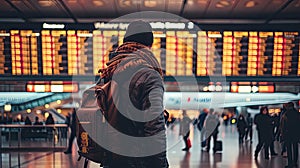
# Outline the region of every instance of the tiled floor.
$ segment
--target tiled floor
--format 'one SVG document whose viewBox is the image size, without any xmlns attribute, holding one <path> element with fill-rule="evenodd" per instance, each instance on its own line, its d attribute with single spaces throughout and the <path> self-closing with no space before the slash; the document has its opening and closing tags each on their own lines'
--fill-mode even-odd
<svg viewBox="0 0 300 168">
<path fill-rule="evenodd" d="M 183 143 L 182 138 L 178 136 L 178 124 L 173 129 L 169 128 L 167 132 L 168 138 L 168 159 L 171 168 L 283 168 L 287 163 L 287 159 L 281 156 L 271 157 L 270 160 L 265 160 L 261 154 L 257 162 L 253 158 L 253 152 L 257 143 L 257 136 L 254 130 L 254 140 L 252 145 L 249 141 L 241 145 L 238 144 L 238 135 L 234 126 L 221 126 L 220 128 L 219 139 L 223 141 L 223 152 L 214 154 L 212 152 L 208 153 L 201 150 L 200 145 L 199 130 L 191 128 L 191 133 L 192 147 L 189 152 L 182 151 Z M 2 167 L 5 168 L 11 167 L 16 168 L 20 167 L 25 168 L 79 168 L 83 167 L 83 160 L 77 161 L 78 156 L 74 148 L 74 152 L 70 155 L 66 155 L 62 152 L 56 152 L 40 153 L 36 152 L 20 153 L 2 154 Z M 88 167 L 93 168 L 99 167 L 100 165 L 90 162 Z M 279 150 L 279 143 L 275 141 L 276 152 L 280 153 Z"/>
</svg>

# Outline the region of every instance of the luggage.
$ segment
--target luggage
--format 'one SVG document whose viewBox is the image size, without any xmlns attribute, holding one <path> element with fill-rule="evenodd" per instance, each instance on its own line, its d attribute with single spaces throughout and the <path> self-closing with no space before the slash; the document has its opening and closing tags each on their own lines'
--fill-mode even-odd
<svg viewBox="0 0 300 168">
<path fill-rule="evenodd" d="M 206 140 L 205 140 L 201 142 L 201 146 L 202 148 L 206 147 Z"/>
<path fill-rule="evenodd" d="M 214 152 L 221 151 L 223 150 L 222 141 L 218 140 L 217 140 L 215 145 L 214 148 Z"/>
<path fill-rule="evenodd" d="M 188 137 L 187 142 L 188 148 L 191 148 L 192 146 L 191 141 Z"/>
<path fill-rule="evenodd" d="M 108 108 L 107 102 L 110 85 L 110 81 L 104 84 L 98 84 L 88 89 L 83 92 L 81 107 L 76 111 L 76 121 L 77 127 L 76 132 L 76 136 L 78 147 L 79 148 L 78 152 L 80 159 L 81 157 L 85 158 L 84 167 L 88 167 L 88 161 L 90 160 L 94 162 L 99 163 L 102 165 L 106 162 L 108 152 L 100 145 L 105 143 L 106 139 L 107 125 L 108 127 L 105 117 Z"/>
</svg>

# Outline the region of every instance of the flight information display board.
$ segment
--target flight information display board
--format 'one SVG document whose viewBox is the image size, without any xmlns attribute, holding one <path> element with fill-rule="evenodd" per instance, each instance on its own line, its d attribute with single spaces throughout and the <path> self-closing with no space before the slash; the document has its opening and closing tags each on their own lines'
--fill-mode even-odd
<svg viewBox="0 0 300 168">
<path fill-rule="evenodd" d="M 223 53 L 222 48 L 223 45 L 221 32 L 213 31 L 207 31 L 209 32 L 203 31 L 199 31 L 198 34 L 197 43 L 196 58 L 197 56 L 196 62 L 197 68 L 196 75 L 199 76 L 220 75 L 221 75 L 222 68 L 221 59 L 220 55 Z"/>
<path fill-rule="evenodd" d="M 151 49 L 160 64 L 165 71 L 166 76 L 220 76 L 300 76 L 300 51 L 299 53 L 300 36 L 299 32 L 245 31 L 199 31 L 167 30 L 165 31 L 154 31 L 154 42 Z M 64 75 L 68 76 L 73 75 L 98 75 L 98 69 L 105 68 L 107 63 L 112 56 L 110 53 L 121 44 L 126 30 L 105 30 L 43 30 L 39 31 L 33 30 L 0 30 L 0 75 Z"/>
</svg>

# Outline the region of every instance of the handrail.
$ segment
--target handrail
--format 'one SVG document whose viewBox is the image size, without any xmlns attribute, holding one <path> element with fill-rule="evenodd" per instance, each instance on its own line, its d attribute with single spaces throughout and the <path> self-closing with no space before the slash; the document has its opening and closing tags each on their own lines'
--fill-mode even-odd
<svg viewBox="0 0 300 168">
<path fill-rule="evenodd" d="M 63 124 L 35 125 L 30 125 L 10 124 L 1 124 L 0 127 L 0 154 L 3 153 L 10 152 L 14 152 L 19 151 L 17 152 L 26 151 L 38 152 L 47 151 L 62 151 L 66 149 L 67 147 L 67 139 L 68 139 L 67 135 L 68 128 L 67 124 Z M 22 130 L 24 130 L 28 129 L 31 128 L 34 130 L 38 128 L 43 128 L 47 131 L 47 128 L 53 128 L 53 130 L 58 130 L 58 131 L 55 135 L 52 131 L 52 135 L 54 135 L 49 139 L 52 139 L 52 145 L 48 146 L 38 146 L 40 145 L 34 146 L 21 146 L 21 138 L 22 140 L 21 134 Z M 17 139 L 17 144 L 16 146 L 12 146 L 12 142 L 13 142 L 11 138 L 12 133 L 16 132 L 9 129 L 17 129 Z M 8 140 L 6 144 L 8 144 L 8 146 L 2 146 L 4 145 L 2 139 L 2 132 L 7 132 L 8 134 Z M 66 132 L 62 132 L 62 128 L 65 128 Z M 56 143 L 60 143 L 60 146 L 57 146 Z M 64 138 L 61 137 L 65 134 Z M 58 140 L 58 138 L 60 134 L 60 138 Z M 36 132 L 36 133 L 37 134 L 40 132 Z M 31 132 L 31 133 L 35 133 L 35 132 Z"/>
<path fill-rule="evenodd" d="M 56 126 L 56 128 L 60 127 L 58 128 L 62 127 L 60 128 L 68 127 L 68 125 L 66 124 L 56 124 L 40 125 L 29 125 L 13 124 L 0 124 L 0 128 L 55 128 Z"/>
</svg>

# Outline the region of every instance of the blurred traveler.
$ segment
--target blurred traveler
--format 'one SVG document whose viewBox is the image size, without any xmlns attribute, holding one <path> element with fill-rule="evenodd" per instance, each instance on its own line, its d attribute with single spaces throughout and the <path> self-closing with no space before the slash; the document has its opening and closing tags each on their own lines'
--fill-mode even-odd
<svg viewBox="0 0 300 168">
<path fill-rule="evenodd" d="M 279 141 L 280 131 L 279 133 L 280 128 L 279 130 L 280 124 L 280 117 L 279 113 L 275 113 L 272 117 L 273 128 L 274 132 L 274 139 L 275 141 Z"/>
<path fill-rule="evenodd" d="M 247 122 L 247 127 L 245 136 L 245 140 L 248 140 L 248 135 L 249 137 L 250 143 L 254 142 L 252 141 L 253 137 L 253 118 L 252 118 L 250 113 L 248 113 L 247 116 L 246 120 Z"/>
<path fill-rule="evenodd" d="M 237 120 L 237 128 L 239 135 L 239 144 L 242 144 L 245 136 L 247 127 L 247 123 L 245 118 L 243 114 L 240 114 Z"/>
<path fill-rule="evenodd" d="M 205 130 L 203 129 L 204 123 L 208 113 L 208 109 L 204 108 L 203 110 L 198 117 L 197 122 L 197 127 L 200 132 L 200 138 L 201 146 L 202 148 L 206 146 Z"/>
<path fill-rule="evenodd" d="M 54 127 L 52 128 L 46 128 L 48 136 L 48 139 L 50 140 L 54 139 L 53 138 L 54 133 L 57 133 L 56 129 Z M 50 115 L 46 118 L 45 125 L 53 125 L 54 123 L 54 119 L 51 113 L 48 114 Z"/>
<path fill-rule="evenodd" d="M 76 110 L 75 107 L 72 111 L 70 122 L 70 136 L 68 142 L 68 147 L 66 151 L 63 153 L 68 154 L 72 153 L 72 149 L 74 138 L 75 140 L 76 132 L 76 126 L 77 128 L 76 121 Z"/>
<path fill-rule="evenodd" d="M 210 146 L 211 136 L 213 139 L 213 146 L 214 144 L 213 150 L 214 154 L 216 151 L 215 147 L 216 149 L 217 136 L 219 131 L 218 130 L 219 125 L 220 127 L 220 122 L 218 117 L 217 114 L 214 114 L 214 109 L 210 109 L 208 114 L 205 120 L 204 125 L 205 137 L 207 138 L 206 143 L 206 152 L 209 152 L 210 148 Z"/>
<path fill-rule="evenodd" d="M 288 168 L 297 167 L 298 161 L 298 146 L 300 130 L 300 115 L 298 111 L 294 108 L 294 103 L 290 102 L 287 105 L 285 114 L 283 114 L 282 119 L 280 124 L 281 130 L 281 134 L 284 142 L 285 142 L 287 149 L 288 165 L 285 167 Z"/>
<path fill-rule="evenodd" d="M 191 143 L 189 138 L 190 132 L 190 125 L 192 121 L 187 115 L 186 112 L 186 110 L 183 110 L 182 113 L 183 117 L 180 123 L 180 130 L 179 134 L 183 136 L 183 141 L 184 139 L 185 147 L 181 150 L 185 151 L 188 151 L 191 146 Z"/>
<path fill-rule="evenodd" d="M 256 161 L 258 157 L 259 152 L 264 145 L 264 149 L 265 159 L 269 159 L 269 153 L 270 143 L 272 142 L 273 136 L 273 131 L 272 122 L 270 117 L 268 113 L 268 108 L 265 106 L 264 106 L 260 108 L 260 113 L 255 115 L 254 120 L 254 122 L 256 125 L 257 130 L 258 134 L 258 143 L 255 150 L 255 154 L 254 156 Z M 272 148 L 271 151 L 271 155 L 277 155 L 273 150 Z"/>
<path fill-rule="evenodd" d="M 72 114 L 68 113 L 65 119 L 65 123 L 69 128 L 71 121 L 71 115 Z"/>
<path fill-rule="evenodd" d="M 54 119 L 51 113 L 49 113 L 49 115 L 46 120 L 45 123 L 46 125 L 53 124 L 54 124 Z"/>
<path fill-rule="evenodd" d="M 39 117 L 37 115 L 35 118 L 35 123 L 34 121 L 33 125 L 43 125 L 43 123 L 39 121 Z"/>
<path fill-rule="evenodd" d="M 28 116 L 26 116 L 25 121 L 25 125 L 32 125 L 32 122 Z"/>
<path fill-rule="evenodd" d="M 282 130 L 280 129 L 282 129 L 281 125 L 282 121 L 282 119 L 287 110 L 287 107 L 288 103 L 284 103 L 283 106 L 282 110 L 279 116 L 280 116 L 280 120 L 279 133 L 279 139 L 281 143 L 281 155 L 283 155 L 283 157 L 287 157 L 286 151 L 287 151 L 286 145 L 284 141 L 283 142 L 282 132 L 281 134 Z"/>
</svg>

